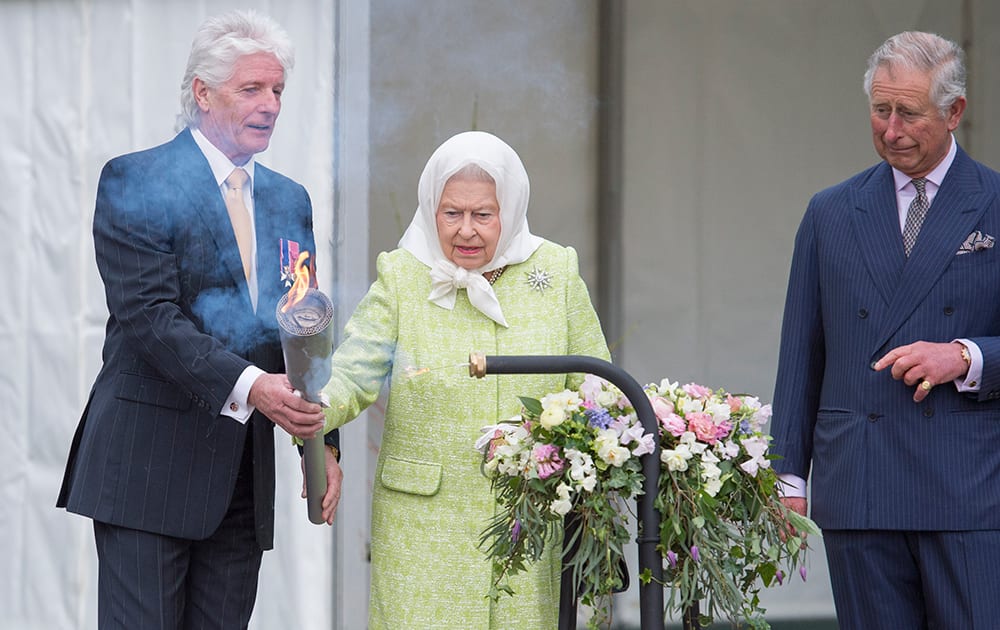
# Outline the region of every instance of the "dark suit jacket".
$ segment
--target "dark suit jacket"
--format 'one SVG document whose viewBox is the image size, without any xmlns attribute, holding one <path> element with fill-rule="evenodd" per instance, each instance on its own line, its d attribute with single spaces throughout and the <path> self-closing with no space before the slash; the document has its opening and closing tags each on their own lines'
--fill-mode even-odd
<svg viewBox="0 0 1000 630">
<path fill-rule="evenodd" d="M 251 363 L 270 373 L 284 372 L 275 314 L 276 301 L 288 290 L 280 276 L 281 239 L 298 243 L 301 249 L 315 252 L 309 196 L 301 185 L 258 164 L 255 168 L 254 196 L 259 308 L 253 311 L 231 223 L 210 166 L 187 130 L 162 146 L 113 159 L 104 168 L 99 185 L 94 222 L 95 248 L 109 311 L 101 368 L 75 435 L 57 505 L 106 523 L 183 538 L 200 539 L 212 534 L 224 516 L 234 488 L 247 431 L 253 431 L 253 466 L 256 534 L 263 549 L 270 549 L 273 541 L 274 471 L 273 423 L 256 411 L 245 425 L 219 413 L 242 371 Z"/>
<path fill-rule="evenodd" d="M 974 230 L 1000 238 L 1000 174 L 974 161 L 960 148 L 934 200 L 909 260 L 904 256 L 891 168 L 883 162 L 813 197 L 796 237 L 784 316 L 773 419 L 773 451 L 785 458 L 774 463 L 776 470 L 807 477 L 812 464 L 812 516 L 821 527 L 839 529 L 947 530 L 1000 529 L 1000 247 L 956 256 L 959 248 Z M 970 337 L 984 352 L 984 370 L 979 395 L 959 393 L 951 383 L 938 385 L 921 404 L 913 403 L 914 388 L 892 379 L 889 368 L 876 373 L 870 366 L 892 348 L 917 341 L 947 342 Z"/>
</svg>

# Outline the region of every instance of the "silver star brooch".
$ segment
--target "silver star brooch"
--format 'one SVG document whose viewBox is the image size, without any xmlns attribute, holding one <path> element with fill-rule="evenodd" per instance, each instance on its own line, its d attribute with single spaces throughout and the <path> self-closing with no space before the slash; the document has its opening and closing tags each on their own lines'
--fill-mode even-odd
<svg viewBox="0 0 1000 630">
<path fill-rule="evenodd" d="M 547 271 L 534 267 L 530 272 L 526 272 L 527 282 L 531 288 L 540 292 L 551 287 L 553 276 Z"/>
</svg>

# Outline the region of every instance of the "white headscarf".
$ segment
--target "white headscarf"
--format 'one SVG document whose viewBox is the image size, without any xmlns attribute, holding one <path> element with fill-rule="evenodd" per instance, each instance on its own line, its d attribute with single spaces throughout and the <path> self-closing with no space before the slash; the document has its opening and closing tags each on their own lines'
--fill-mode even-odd
<svg viewBox="0 0 1000 630">
<path fill-rule="evenodd" d="M 436 149 L 428 161 L 420 177 L 418 188 L 418 205 L 414 218 L 399 242 L 399 247 L 405 249 L 430 268 L 432 287 L 428 300 L 448 310 L 453 310 L 458 289 L 466 289 L 471 304 L 492 320 L 506 327 L 506 321 L 492 287 L 481 274 L 506 266 L 524 262 L 543 243 L 542 239 L 530 233 L 526 217 L 529 197 L 529 181 L 521 160 L 513 149 L 497 137 L 485 132 L 471 131 L 453 136 Z M 437 230 L 436 213 L 443 189 L 449 178 L 468 164 L 477 164 L 494 179 L 500 211 L 501 232 L 493 259 L 481 268 L 469 270 L 460 267 L 446 257 L 441 248 Z"/>
</svg>

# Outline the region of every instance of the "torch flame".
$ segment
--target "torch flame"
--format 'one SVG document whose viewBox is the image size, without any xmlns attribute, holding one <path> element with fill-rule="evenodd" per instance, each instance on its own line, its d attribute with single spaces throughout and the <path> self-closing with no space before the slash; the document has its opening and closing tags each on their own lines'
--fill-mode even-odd
<svg viewBox="0 0 1000 630">
<path fill-rule="evenodd" d="M 297 303 L 302 300 L 310 286 L 310 273 L 309 266 L 304 263 L 309 257 L 309 251 L 304 251 L 299 254 L 295 264 L 295 274 L 296 278 L 287 295 L 287 301 L 280 311 L 286 312 Z"/>
</svg>

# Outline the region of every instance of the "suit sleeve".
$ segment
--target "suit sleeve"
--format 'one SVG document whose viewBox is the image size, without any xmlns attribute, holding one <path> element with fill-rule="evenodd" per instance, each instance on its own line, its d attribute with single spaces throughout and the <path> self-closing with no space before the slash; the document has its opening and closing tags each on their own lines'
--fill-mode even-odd
<svg viewBox="0 0 1000 630">
<path fill-rule="evenodd" d="M 978 401 L 994 401 L 1000 394 L 1000 337 L 978 337 L 969 339 L 979 347 L 983 357 L 982 373 L 978 392 L 970 393 L 970 395 L 975 395 Z"/>
<path fill-rule="evenodd" d="M 174 249 L 174 226 L 162 196 L 177 191 L 151 190 L 157 182 L 143 170 L 122 160 L 114 160 L 105 167 L 99 184 L 94 222 L 95 249 L 98 267 L 106 290 L 107 305 L 112 318 L 117 322 L 130 347 L 163 375 L 184 387 L 213 411 L 221 408 L 236 381 L 249 362 L 228 351 L 218 340 L 202 332 L 180 308 L 179 264 Z"/>
<path fill-rule="evenodd" d="M 825 359 L 825 346 L 822 319 L 818 252 L 814 221 L 815 215 L 814 201 L 810 206 L 797 232 L 788 285 L 781 332 L 778 369 L 773 405 L 772 433 L 773 439 L 772 452 L 783 457 L 773 463 L 776 472 L 794 474 L 804 479 L 808 477 L 813 444 L 813 433 L 819 402 Z"/>
</svg>

